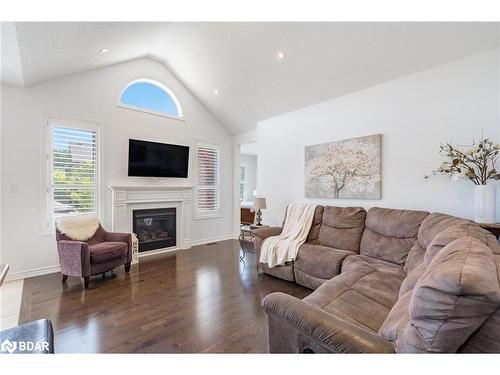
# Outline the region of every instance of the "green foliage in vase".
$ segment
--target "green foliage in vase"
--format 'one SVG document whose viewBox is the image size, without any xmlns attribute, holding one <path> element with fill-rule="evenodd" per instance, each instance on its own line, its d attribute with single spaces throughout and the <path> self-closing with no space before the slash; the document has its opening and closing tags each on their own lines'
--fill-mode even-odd
<svg viewBox="0 0 500 375">
<path fill-rule="evenodd" d="M 462 151 L 448 143 L 440 146 L 440 154 L 445 157 L 440 167 L 433 171 L 432 175 L 441 174 L 446 174 L 452 177 L 459 177 L 467 179 L 478 185 L 486 185 L 488 179 L 496 180 L 500 179 L 500 174 L 495 168 L 496 163 L 500 149 L 500 144 L 494 144 L 490 139 L 486 138 L 480 141 L 476 146 L 475 142 L 469 151 Z M 427 179 L 429 176 L 425 176 Z"/>
</svg>

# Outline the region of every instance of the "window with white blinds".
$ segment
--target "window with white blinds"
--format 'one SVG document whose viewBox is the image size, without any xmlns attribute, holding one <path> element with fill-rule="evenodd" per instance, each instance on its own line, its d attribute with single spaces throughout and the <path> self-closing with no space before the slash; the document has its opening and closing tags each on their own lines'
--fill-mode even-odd
<svg viewBox="0 0 500 375">
<path fill-rule="evenodd" d="M 98 133 L 95 127 L 84 124 L 69 124 L 55 120 L 49 122 L 50 135 L 50 149 L 48 154 L 49 174 L 48 178 L 49 184 L 47 189 L 50 214 L 53 218 L 64 215 L 82 213 L 98 213 Z"/>
<path fill-rule="evenodd" d="M 219 179 L 219 150 L 218 146 L 206 144 L 207 143 L 198 143 L 197 146 L 197 184 L 196 207 L 198 217 L 214 216 L 219 214 L 220 202 Z"/>
</svg>

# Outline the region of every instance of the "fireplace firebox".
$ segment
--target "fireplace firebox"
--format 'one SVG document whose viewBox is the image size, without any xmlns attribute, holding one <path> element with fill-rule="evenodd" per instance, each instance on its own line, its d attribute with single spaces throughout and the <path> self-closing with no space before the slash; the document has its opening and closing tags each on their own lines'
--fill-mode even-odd
<svg viewBox="0 0 500 375">
<path fill-rule="evenodd" d="M 139 252 L 143 252 L 157 249 L 161 249 L 176 246 L 176 208 L 161 208 L 157 209 L 149 209 L 133 210 L 133 232 L 137 235 L 139 242 Z"/>
</svg>

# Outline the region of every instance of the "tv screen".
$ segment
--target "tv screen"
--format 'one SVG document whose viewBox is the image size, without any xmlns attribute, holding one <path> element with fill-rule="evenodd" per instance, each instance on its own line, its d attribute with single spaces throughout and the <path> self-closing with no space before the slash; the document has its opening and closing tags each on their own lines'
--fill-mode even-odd
<svg viewBox="0 0 500 375">
<path fill-rule="evenodd" d="M 187 178 L 188 174 L 189 147 L 185 146 L 152 142 L 139 140 L 129 139 L 129 152 L 128 175 L 139 177 L 170 177 Z"/>
</svg>

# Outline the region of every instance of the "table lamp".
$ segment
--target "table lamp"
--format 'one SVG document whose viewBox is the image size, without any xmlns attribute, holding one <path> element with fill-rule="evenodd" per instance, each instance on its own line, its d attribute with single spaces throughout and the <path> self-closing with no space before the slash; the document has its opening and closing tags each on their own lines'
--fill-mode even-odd
<svg viewBox="0 0 500 375">
<path fill-rule="evenodd" d="M 262 226 L 262 214 L 261 209 L 266 209 L 266 199 L 257 197 L 254 202 L 254 209 L 257 209 L 256 216 L 257 226 Z"/>
</svg>

